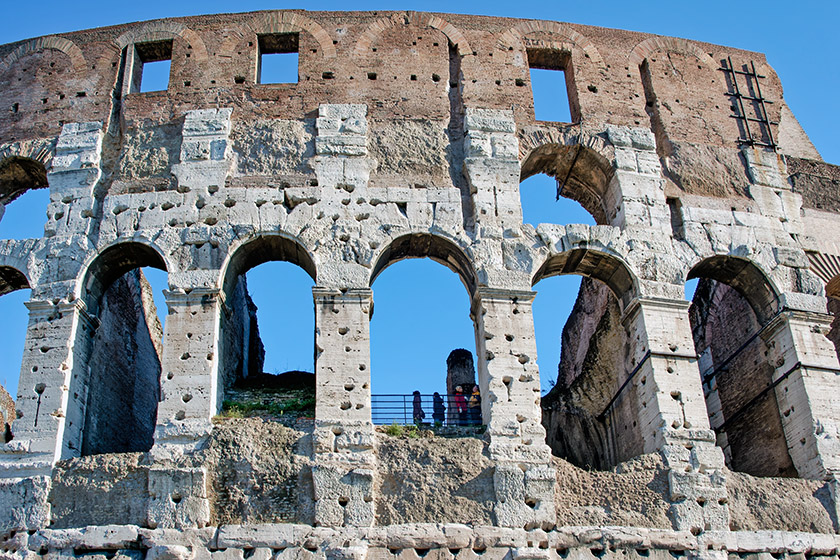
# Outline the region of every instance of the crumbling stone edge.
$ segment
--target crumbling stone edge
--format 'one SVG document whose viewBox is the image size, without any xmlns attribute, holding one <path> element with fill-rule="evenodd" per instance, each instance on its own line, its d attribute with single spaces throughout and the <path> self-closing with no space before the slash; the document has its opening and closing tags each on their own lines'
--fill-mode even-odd
<svg viewBox="0 0 840 560">
<path fill-rule="evenodd" d="M 246 558 L 264 560 L 290 557 L 363 560 L 369 557 L 423 558 L 433 551 L 433 558 L 475 557 L 482 556 L 482 560 L 567 558 L 571 552 L 574 558 L 625 556 L 631 549 L 643 556 L 665 552 L 669 557 L 720 558 L 729 553 L 797 554 L 828 556 L 839 554 L 840 535 L 777 531 L 708 531 L 695 536 L 691 532 L 649 528 L 580 526 L 556 528 L 549 531 L 452 524 L 411 524 L 366 528 L 329 528 L 290 524 L 247 524 L 182 530 L 141 528 L 133 525 L 90 526 L 83 528 L 12 532 L 2 538 L 0 558 L 79 557 L 95 553 L 109 557 L 183 560 L 194 559 L 240 560 Z"/>
</svg>

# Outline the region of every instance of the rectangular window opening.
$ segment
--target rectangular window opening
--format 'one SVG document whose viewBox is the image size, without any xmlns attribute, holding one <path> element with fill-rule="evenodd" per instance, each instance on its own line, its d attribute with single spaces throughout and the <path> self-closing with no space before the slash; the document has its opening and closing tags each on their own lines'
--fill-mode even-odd
<svg viewBox="0 0 840 560">
<path fill-rule="evenodd" d="M 569 86 L 573 86 L 571 73 L 567 71 L 569 59 L 568 55 L 560 51 L 549 49 L 529 49 L 527 53 L 536 120 L 568 123 L 575 122 L 578 116 L 569 93 Z"/>
<path fill-rule="evenodd" d="M 258 52 L 257 83 L 264 84 L 298 83 L 299 41 L 299 35 L 295 33 L 284 33 L 280 34 L 258 35 Z"/>
<path fill-rule="evenodd" d="M 134 45 L 134 61 L 129 92 L 140 92 L 163 91 L 168 89 L 170 75 L 172 54 L 172 40 L 166 40 L 146 43 L 139 43 Z"/>
</svg>

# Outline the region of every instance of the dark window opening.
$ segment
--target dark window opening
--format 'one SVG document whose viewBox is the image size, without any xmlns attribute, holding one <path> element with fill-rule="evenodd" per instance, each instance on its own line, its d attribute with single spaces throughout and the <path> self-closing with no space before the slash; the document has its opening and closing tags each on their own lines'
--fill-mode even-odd
<svg viewBox="0 0 840 560">
<path fill-rule="evenodd" d="M 527 54 L 536 120 L 571 123 L 579 120 L 579 114 L 576 107 L 576 100 L 569 94 L 575 91 L 569 56 L 565 53 L 551 49 L 528 49 Z"/>
<path fill-rule="evenodd" d="M 299 41 L 299 35 L 295 33 L 285 33 L 283 34 L 267 34 L 258 36 L 258 50 L 257 84 L 298 83 Z"/>
<path fill-rule="evenodd" d="M 140 92 L 163 91 L 168 90 L 171 68 L 172 50 L 173 40 L 165 40 L 146 43 L 139 43 L 134 45 L 134 61 L 130 92 Z"/>
</svg>

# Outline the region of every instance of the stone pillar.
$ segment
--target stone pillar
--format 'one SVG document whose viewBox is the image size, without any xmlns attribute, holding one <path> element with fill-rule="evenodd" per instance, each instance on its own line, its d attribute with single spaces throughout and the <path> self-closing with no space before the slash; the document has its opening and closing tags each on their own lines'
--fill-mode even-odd
<svg viewBox="0 0 840 560">
<path fill-rule="evenodd" d="M 516 134 L 516 126 L 512 111 L 467 108 L 464 126 L 465 130 L 464 149 L 464 167 L 473 197 L 474 219 L 477 226 L 518 230 L 522 223 L 522 213 L 519 195 L 520 174 L 519 155 L 519 144 Z"/>
<path fill-rule="evenodd" d="M 447 367 L 446 390 L 448 395 L 455 395 L 455 387 L 461 386 L 467 400 L 475 382 L 475 369 L 472 355 L 468 350 L 462 349 L 456 349 L 451 352 L 447 358 L 446 363 Z M 458 415 L 457 409 L 454 405 L 454 400 L 450 399 L 446 404 L 447 408 L 447 415 L 450 423 L 456 423 Z"/>
<path fill-rule="evenodd" d="M 660 451 L 668 468 L 671 506 L 669 514 L 677 529 L 690 530 L 696 534 L 703 530 L 728 530 L 729 519 L 727 494 L 723 472 L 724 458 L 722 451 L 715 444 L 714 432 L 710 429 L 688 314 L 689 303 L 685 301 L 647 298 L 636 298 L 626 309 L 623 319 L 630 343 L 628 371 L 632 379 L 622 379 L 623 393 L 633 388 L 637 397 L 638 427 L 641 431 L 644 453 Z"/>
<path fill-rule="evenodd" d="M 798 311 L 787 311 L 776 317 L 761 335 L 770 350 L 767 361 L 774 367 L 773 384 L 790 456 L 799 475 L 804 478 L 830 481 L 840 475 L 840 408 L 837 404 L 837 396 L 840 392 L 840 367 L 833 344 L 826 336 L 830 329 L 832 316 L 821 313 Z"/>
<path fill-rule="evenodd" d="M 670 211 L 667 206 L 659 158 L 656 152 L 655 137 L 649 129 L 610 126 L 607 130 L 609 139 L 615 148 L 615 172 L 603 201 L 609 223 L 624 230 L 628 228 L 649 230 L 653 233 L 671 235 Z"/>
<path fill-rule="evenodd" d="M 221 292 L 215 289 L 204 289 L 196 288 L 187 293 L 183 291 L 165 291 L 168 313 L 164 330 L 164 338 L 161 368 L 161 400 L 159 404 L 154 446 L 151 453 L 158 460 L 173 458 L 192 451 L 202 443 L 211 430 L 211 418 L 218 413 L 223 397 L 223 388 L 219 387 L 218 363 L 220 315 L 223 308 Z"/>
<path fill-rule="evenodd" d="M 496 463 L 494 482 L 496 497 L 495 518 L 499 526 L 531 528 L 552 525 L 555 519 L 554 494 L 555 472 L 550 463 L 550 449 L 545 442 L 545 431 L 541 423 L 540 386 L 532 312 L 534 292 L 478 288 L 472 307 L 477 326 L 478 377 L 481 390 L 484 422 L 488 426 L 490 456 Z"/>
<path fill-rule="evenodd" d="M 341 290 L 317 286 L 313 288 L 316 323 L 316 422 L 314 438 L 314 452 L 313 479 L 315 496 L 315 524 L 322 526 L 370 526 L 374 523 L 373 479 L 375 471 L 374 436 L 371 414 L 369 326 L 373 292 L 368 288 Z"/>
<path fill-rule="evenodd" d="M 86 395 L 86 381 L 77 377 L 87 372 L 74 371 L 74 360 L 85 366 L 84 354 L 95 323 L 85 312 L 83 303 L 78 300 L 71 303 L 64 301 L 56 305 L 46 301 L 32 301 L 25 303 L 30 310 L 17 399 L 17 418 L 12 425 L 14 439 L 0 448 L 0 531 L 42 529 L 50 523 L 49 491 L 51 483 L 50 473 L 57 460 L 79 454 Z"/>
<path fill-rule="evenodd" d="M 154 446 L 150 452 L 156 464 L 149 471 L 149 499 L 147 503 L 147 522 L 150 527 L 175 528 L 204 527 L 210 522 L 210 508 L 207 490 L 207 474 L 204 467 L 183 466 L 178 460 L 197 449 L 208 437 L 212 428 L 211 418 L 218 413 L 224 395 L 219 380 L 218 363 L 220 320 L 220 313 L 225 311 L 221 291 L 214 289 L 196 288 L 187 293 L 183 291 L 165 291 L 168 314 L 165 324 L 161 374 L 161 400 L 159 404 Z"/>
<path fill-rule="evenodd" d="M 102 175 L 100 167 L 102 144 L 102 126 L 100 122 L 66 123 L 58 139 L 51 167 L 48 173 L 48 181 L 50 188 L 50 201 L 45 232 L 46 237 L 60 236 L 69 237 L 80 234 L 90 234 L 95 226 L 96 204 L 93 192 Z"/>
<path fill-rule="evenodd" d="M 3 447 L 4 454 L 0 458 L 0 474 L 11 476 L 29 476 L 37 474 L 48 474 L 55 462 L 63 458 L 78 456 L 81 445 L 87 389 L 86 362 L 87 343 L 97 322 L 86 314 L 81 299 L 71 303 L 63 302 L 55 304 L 44 301 L 31 301 L 26 303 L 30 313 L 22 362 L 17 403 L 17 417 L 12 426 L 14 439 Z"/>
</svg>

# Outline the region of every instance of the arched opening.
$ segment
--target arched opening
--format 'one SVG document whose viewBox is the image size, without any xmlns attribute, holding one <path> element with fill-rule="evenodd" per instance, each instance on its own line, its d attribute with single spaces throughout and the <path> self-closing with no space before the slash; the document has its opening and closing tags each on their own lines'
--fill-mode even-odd
<svg viewBox="0 0 840 560">
<path fill-rule="evenodd" d="M 840 358 L 840 275 L 833 277 L 826 285 L 827 310 L 834 318 L 831 325 L 831 328 L 827 336 L 833 343 L 839 360 Z"/>
<path fill-rule="evenodd" d="M 315 323 L 312 290 L 316 276 L 314 261 L 297 241 L 282 235 L 262 235 L 244 244 L 235 251 L 227 267 L 223 283 L 224 301 L 220 315 L 219 395 L 223 398 L 219 405 L 223 415 L 269 414 L 287 419 L 313 415 L 315 403 L 314 345 Z"/>
<path fill-rule="evenodd" d="M 622 311 L 637 291 L 633 277 L 626 265 L 616 257 L 588 249 L 575 249 L 549 258 L 534 276 L 534 286 L 539 296 L 545 289 L 550 295 L 558 276 L 573 275 L 582 276 L 576 298 L 569 301 L 569 293 L 561 294 L 553 301 L 547 300 L 534 305 L 535 326 L 541 377 L 551 379 L 556 368 L 556 381 L 542 400 L 542 422 L 547 434 L 547 442 L 555 455 L 583 468 L 607 469 L 642 452 L 643 444 L 637 421 L 636 401 L 632 385 L 621 388 L 633 365 L 626 363 L 627 336 L 621 321 Z M 543 330 L 554 334 L 547 343 Z M 552 321 L 551 310 L 556 313 L 553 324 L 542 326 Z M 565 323 L 557 319 L 565 312 Z M 561 335 L 557 324 L 563 325 Z"/>
<path fill-rule="evenodd" d="M 0 162 L 0 239 L 22 239 L 43 237 L 47 209 L 49 202 L 49 192 L 45 167 L 39 162 L 28 158 L 13 156 Z"/>
<path fill-rule="evenodd" d="M 374 293 L 374 312 L 371 321 L 371 367 L 372 419 L 375 424 L 406 424 L 419 423 L 432 426 L 482 425 L 479 396 L 472 399 L 472 388 L 480 383 L 475 368 L 475 326 L 471 316 L 471 297 L 475 284 L 474 272 L 467 258 L 459 248 L 445 239 L 430 235 L 411 235 L 397 239 L 385 249 L 374 267 L 371 282 Z"/>
<path fill-rule="evenodd" d="M 717 435 L 717 443 L 723 450 L 729 468 L 756 476 L 797 476 L 796 470 L 789 454 L 773 383 L 774 365 L 768 362 L 768 347 L 761 335 L 780 309 L 778 298 L 768 280 L 755 264 L 746 259 L 724 256 L 716 256 L 701 261 L 688 273 L 688 279 L 698 279 L 689 311 L 692 330 L 710 422 Z"/>
<path fill-rule="evenodd" d="M 593 149 L 580 145 L 545 144 L 533 149 L 521 165 L 520 184 L 526 186 L 520 189 L 524 215 L 533 215 L 538 219 L 550 212 L 545 223 L 565 224 L 574 223 L 590 223 L 589 219 L 582 221 L 562 221 L 567 217 L 573 219 L 586 218 L 580 208 L 589 214 L 597 224 L 608 224 L 615 214 L 617 201 L 606 195 L 613 176 L 613 169 L 607 160 Z M 543 193 L 533 212 L 525 208 L 532 205 L 531 198 L 537 195 L 529 192 L 535 186 Z M 553 196 L 556 201 L 568 199 L 577 203 L 563 206 L 548 204 L 548 196 Z M 527 180 L 541 174 L 551 178 L 554 185 L 550 188 L 548 179 Z"/>
<path fill-rule="evenodd" d="M 28 311 L 24 304 L 30 298 L 31 290 L 24 274 L 11 266 L 0 266 L 0 315 L 4 323 L 4 336 L 0 337 L 0 382 L 0 431 L 0 442 L 9 442 L 12 438 L 11 424 L 15 417 L 15 404 L 14 397 L 17 393 L 18 383 L 28 319 Z M 8 394 L 3 394 L 4 389 Z"/>
<path fill-rule="evenodd" d="M 156 249 L 148 245 L 135 242 L 125 242 L 106 248 L 90 263 L 83 280 L 80 296 L 85 305 L 74 346 L 74 363 L 64 440 L 64 456 L 147 451 L 152 447 L 159 402 L 163 328 L 160 310 L 162 290 L 166 282 L 166 263 Z M 146 272 L 155 279 L 155 287 L 149 282 Z"/>
</svg>

